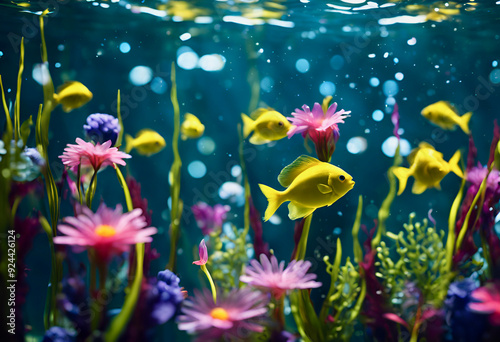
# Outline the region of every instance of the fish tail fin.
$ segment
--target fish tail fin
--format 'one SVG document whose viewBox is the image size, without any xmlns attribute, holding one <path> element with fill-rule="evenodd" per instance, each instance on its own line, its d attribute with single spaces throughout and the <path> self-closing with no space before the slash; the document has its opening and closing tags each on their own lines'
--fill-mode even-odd
<svg viewBox="0 0 500 342">
<path fill-rule="evenodd" d="M 459 164 L 459 162 L 461 158 L 461 154 L 460 150 L 457 150 L 448 163 L 451 171 L 455 173 L 458 176 L 462 178 L 464 177 L 463 172 L 460 167 Z"/>
<path fill-rule="evenodd" d="M 410 176 L 411 176 L 412 172 L 410 169 L 403 167 L 397 167 L 393 169 L 393 174 L 398 178 L 399 182 L 399 190 L 397 194 L 398 196 L 402 194 L 406 187 L 407 181 Z"/>
<path fill-rule="evenodd" d="M 460 117 L 458 121 L 458 124 L 463 131 L 467 134 L 470 134 L 469 126 L 469 122 L 473 113 L 472 112 L 468 112 Z"/>
<path fill-rule="evenodd" d="M 262 192 L 266 197 L 268 201 L 268 206 L 265 212 L 265 216 L 264 221 L 268 221 L 270 218 L 284 201 L 282 197 L 280 192 L 268 186 L 262 184 L 258 184 Z"/>
<path fill-rule="evenodd" d="M 125 148 L 125 153 L 129 153 L 132 150 L 133 146 L 133 142 L 134 138 L 131 136 L 127 134 L 125 136 L 126 147 Z"/>
<path fill-rule="evenodd" d="M 250 133 L 254 130 L 254 120 L 253 120 L 248 116 L 242 113 L 241 116 L 243 123 L 243 134 L 244 138 L 247 138 Z"/>
</svg>

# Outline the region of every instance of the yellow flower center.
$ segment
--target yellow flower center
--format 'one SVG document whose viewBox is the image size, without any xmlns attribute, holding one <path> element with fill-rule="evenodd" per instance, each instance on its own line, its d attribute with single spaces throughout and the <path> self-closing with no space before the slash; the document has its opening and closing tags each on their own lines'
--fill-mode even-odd
<svg viewBox="0 0 500 342">
<path fill-rule="evenodd" d="M 100 225 L 95 229 L 95 233 L 99 236 L 104 237 L 111 237 L 115 235 L 116 235 L 116 230 L 114 227 L 107 225 Z"/>
<path fill-rule="evenodd" d="M 212 309 L 210 313 L 210 316 L 215 319 L 223 320 L 225 321 L 229 319 L 229 315 L 227 311 L 225 309 L 218 307 L 213 309 Z"/>
</svg>

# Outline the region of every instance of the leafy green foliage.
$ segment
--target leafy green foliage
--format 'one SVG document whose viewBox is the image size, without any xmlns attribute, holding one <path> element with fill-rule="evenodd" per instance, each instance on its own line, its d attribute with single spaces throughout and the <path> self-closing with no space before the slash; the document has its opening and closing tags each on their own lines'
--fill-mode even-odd
<svg viewBox="0 0 500 342">
<path fill-rule="evenodd" d="M 389 232 L 385 235 L 395 242 L 395 251 L 398 257 L 391 257 L 391 251 L 385 241 L 381 241 L 377 251 L 379 261 L 375 264 L 379 267 L 378 277 L 382 278 L 393 303 L 397 303 L 408 282 L 412 282 L 421 292 L 427 302 L 437 307 L 441 306 L 447 291 L 449 280 L 453 275 L 448 269 L 446 259 L 446 251 L 443 244 L 445 232 L 429 227 L 426 218 L 422 223 L 418 222 L 414 223 L 415 213 L 409 215 L 409 223 L 403 225 L 404 230 L 396 234 Z"/>
</svg>

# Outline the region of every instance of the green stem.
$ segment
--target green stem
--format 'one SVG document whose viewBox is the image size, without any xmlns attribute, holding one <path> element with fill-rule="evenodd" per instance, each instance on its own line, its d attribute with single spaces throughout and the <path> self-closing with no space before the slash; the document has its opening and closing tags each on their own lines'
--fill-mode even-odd
<svg viewBox="0 0 500 342">
<path fill-rule="evenodd" d="M 455 230 L 456 218 L 457 214 L 463 195 L 465 185 L 466 181 L 466 177 L 464 174 L 459 192 L 455 198 L 451 208 L 448 223 L 448 233 L 446 245 L 445 249 L 446 251 L 446 258 L 445 271 L 450 272 L 453 267 L 453 259 L 455 243 L 456 234 Z"/>
<path fill-rule="evenodd" d="M 399 143 L 396 149 L 394 159 L 393 166 L 389 169 L 387 174 L 390 186 L 388 195 L 383 202 L 379 210 L 378 215 L 378 224 L 376 233 L 375 237 L 371 240 L 371 247 L 373 251 L 379 244 L 381 240 L 382 235 L 385 234 L 385 227 L 386 221 L 390 214 L 390 208 L 395 197 L 396 193 L 396 178 L 393 173 L 393 169 L 397 166 L 402 162 L 400 154 L 400 148 Z"/>
<path fill-rule="evenodd" d="M 44 216 L 40 216 L 39 221 L 43 229 L 46 233 L 49 241 L 51 256 L 51 284 L 47 291 L 47 298 L 45 308 L 45 315 L 44 320 L 45 328 L 48 329 L 54 325 L 54 318 L 56 307 L 56 300 L 58 281 L 58 269 L 56 259 L 57 258 L 53 241 L 52 228 Z"/>
<path fill-rule="evenodd" d="M 88 208 L 91 209 L 92 205 L 92 201 L 95 193 L 96 183 L 97 174 L 97 170 L 94 170 L 90 183 L 87 190 L 86 197 L 86 203 Z"/>
<path fill-rule="evenodd" d="M 120 89 L 118 89 L 117 98 L 117 116 L 120 128 L 120 132 L 118 134 L 117 141 L 116 139 L 115 147 L 119 147 L 121 146 L 124 132 L 124 127 L 122 118 L 121 113 L 121 102 Z"/>
<path fill-rule="evenodd" d="M 467 213 L 457 239 L 455 249 L 456 251 L 460 250 L 463 240 L 468 229 L 468 224 L 472 213 L 479 199 L 486 190 L 487 180 L 492 169 L 492 164 L 489 168 L 486 176 L 483 180 L 479 189 Z M 478 214 L 479 216 L 482 210 L 481 206 L 478 210 Z"/>
<path fill-rule="evenodd" d="M 77 187 L 79 198 L 80 205 L 83 205 L 83 198 L 81 186 L 81 162 L 78 166 L 77 175 Z"/>
<path fill-rule="evenodd" d="M 139 297 L 143 275 L 143 267 L 145 246 L 143 242 L 136 244 L 137 267 L 133 283 L 127 296 L 120 312 L 111 323 L 109 328 L 104 337 L 105 342 L 114 342 L 119 338 L 131 317 Z"/>
<path fill-rule="evenodd" d="M 22 79 L 22 75 L 24 68 L 24 36 L 21 40 L 20 51 L 20 57 L 17 88 L 16 96 L 16 100 L 14 108 L 14 129 L 15 141 L 17 142 L 20 137 L 20 99 Z"/>
<path fill-rule="evenodd" d="M 133 205 L 129 189 L 127 184 L 119 168 L 115 163 L 114 167 L 116 171 L 119 181 L 120 184 L 123 189 L 127 207 L 128 211 L 132 211 L 133 209 Z"/>
<path fill-rule="evenodd" d="M 342 254 L 342 248 L 340 239 L 337 239 L 337 250 L 333 266 L 329 262 L 329 257 L 326 255 L 323 259 L 326 264 L 327 262 L 327 272 L 331 275 L 330 286 L 328 293 L 323 302 L 322 308 L 320 312 L 320 322 L 323 323 L 325 322 L 328 312 L 328 310 L 331 300 L 330 300 L 335 290 L 335 284 L 337 280 L 339 272 Z"/>
<path fill-rule="evenodd" d="M 251 195 L 247 172 L 246 169 L 246 165 L 243 154 L 243 150 L 244 142 L 241 124 L 238 124 L 237 127 L 239 138 L 239 150 L 240 164 L 244 178 L 245 201 L 244 214 L 244 229 L 242 235 L 243 240 L 245 240 L 250 228 L 250 201 Z"/>
<path fill-rule="evenodd" d="M 172 146 L 174 157 L 174 161 L 172 164 L 169 175 L 170 183 L 171 205 L 171 215 L 170 236 L 171 240 L 170 245 L 170 256 L 167 268 L 175 272 L 176 268 L 177 254 L 177 245 L 180 235 L 180 218 L 182 211 L 182 202 L 180 199 L 180 171 L 182 164 L 178 149 L 178 144 L 180 132 L 180 109 L 177 97 L 176 77 L 175 70 L 175 64 L 172 62 L 171 71 L 171 79 L 172 83 L 171 94 L 171 100 L 174 112 L 174 129 L 172 141 Z"/>
<path fill-rule="evenodd" d="M 215 285 L 211 276 L 206 266 L 206 265 L 202 264 L 201 267 L 202 271 L 204 272 L 208 279 L 210 284 L 213 298 L 214 302 L 214 304 L 216 304 L 217 294 Z"/>
<path fill-rule="evenodd" d="M 355 220 L 352 231 L 353 243 L 353 248 L 354 258 L 355 262 L 359 264 L 363 259 L 363 255 L 361 247 L 358 236 L 359 228 L 360 230 L 362 212 L 363 204 L 363 199 L 361 194 L 358 199 L 358 206 Z"/>
<path fill-rule="evenodd" d="M 7 137 L 9 141 L 12 139 L 13 130 L 13 126 L 12 122 L 6 101 L 5 96 L 1 75 L 0 76 L 0 86 L 3 106 L 6 117 L 7 127 L 6 131 Z"/>
<path fill-rule="evenodd" d="M 297 247 L 297 252 L 295 258 L 295 260 L 302 260 L 305 258 L 307 245 L 308 237 L 310 229 L 311 222 L 313 214 L 311 214 L 304 218 L 304 222 L 303 229 L 299 243 Z"/>
</svg>

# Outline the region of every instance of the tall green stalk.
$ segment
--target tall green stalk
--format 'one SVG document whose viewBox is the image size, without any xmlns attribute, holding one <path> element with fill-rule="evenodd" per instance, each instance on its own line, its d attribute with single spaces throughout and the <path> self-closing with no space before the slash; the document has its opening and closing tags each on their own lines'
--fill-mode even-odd
<svg viewBox="0 0 500 342">
<path fill-rule="evenodd" d="M 175 70 L 175 64 L 172 62 L 171 73 L 171 78 L 172 84 L 171 93 L 171 97 L 174 113 L 174 129 L 172 143 L 172 147 L 174 156 L 174 160 L 169 175 L 171 202 L 171 213 L 170 236 L 171 240 L 170 245 L 170 252 L 169 261 L 166 267 L 174 272 L 176 271 L 177 250 L 177 245 L 180 235 L 180 221 L 182 210 L 182 200 L 180 200 L 180 183 L 181 179 L 180 171 L 182 164 L 178 149 L 178 145 L 180 132 L 180 109 L 177 97 L 176 77 Z"/>
</svg>

